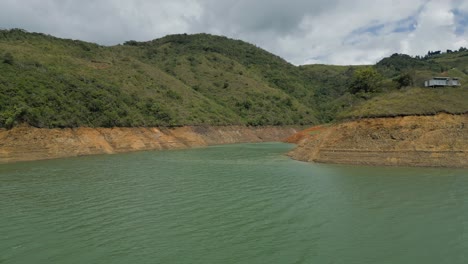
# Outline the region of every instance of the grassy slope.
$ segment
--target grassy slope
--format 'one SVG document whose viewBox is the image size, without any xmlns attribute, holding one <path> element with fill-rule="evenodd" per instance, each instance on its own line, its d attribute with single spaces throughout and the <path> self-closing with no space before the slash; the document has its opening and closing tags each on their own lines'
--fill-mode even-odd
<svg viewBox="0 0 468 264">
<path fill-rule="evenodd" d="M 462 52 L 446 53 L 434 56 L 424 59 L 416 59 L 405 55 L 393 56 L 384 59 L 375 66 L 384 77 L 382 91 L 373 95 L 369 95 L 370 98 L 360 98 L 345 92 L 344 94 L 331 101 L 330 105 L 338 109 L 335 113 L 337 119 L 353 119 L 365 117 L 388 117 L 410 115 L 430 115 L 442 112 L 457 114 L 464 113 L 468 113 L 468 51 L 462 51 Z M 463 86 L 456 88 L 449 87 L 443 88 L 422 88 L 424 81 L 435 76 L 440 76 L 459 77 Z M 403 73 L 409 73 L 412 77 L 414 81 L 413 86 L 397 89 L 394 82 L 392 86 L 392 80 L 396 77 Z"/>
<path fill-rule="evenodd" d="M 247 118 L 252 124 L 261 125 L 266 121 L 281 124 L 282 120 L 292 119 L 294 123 L 305 122 L 309 123 L 315 120 L 314 102 L 312 97 L 314 89 L 304 79 L 297 68 L 278 57 L 247 43 L 226 38 L 204 34 L 190 35 L 174 35 L 146 43 L 135 43 L 144 53 L 140 54 L 141 59 L 155 64 L 177 78 L 185 84 L 208 97 L 234 110 L 243 118 Z"/>
<path fill-rule="evenodd" d="M 380 95 L 362 103 L 357 106 L 339 114 L 338 118 L 343 119 L 349 119 L 367 117 L 389 117 L 409 115 L 431 115 L 443 112 L 455 114 L 468 113 L 468 89 L 464 88 L 425 88 L 413 87 L 405 89 L 391 92 Z"/>
<path fill-rule="evenodd" d="M 318 65 L 308 65 L 300 66 L 301 71 L 306 77 L 308 82 L 315 87 L 314 96 L 318 111 L 320 120 L 327 122 L 333 121 L 336 117 L 337 113 L 345 111 L 359 99 L 348 93 L 348 89 L 355 70 L 366 66 L 346 66 L 324 65 L 316 64 Z"/>
<path fill-rule="evenodd" d="M 310 124 L 318 122 L 304 81 L 296 67 L 273 55 L 246 43 L 208 35 L 177 35 L 146 43 L 133 43 L 111 47 L 105 47 L 85 42 L 59 39 L 39 34 L 26 33 L 18 30 L 0 32 L 0 72 L 0 127 L 9 127 L 24 122 L 39 127 L 110 126 L 219 125 L 236 124 L 263 125 Z M 14 63 L 5 63 L 6 53 L 13 54 Z M 275 73 L 281 73 L 287 75 L 279 80 Z"/>
</svg>

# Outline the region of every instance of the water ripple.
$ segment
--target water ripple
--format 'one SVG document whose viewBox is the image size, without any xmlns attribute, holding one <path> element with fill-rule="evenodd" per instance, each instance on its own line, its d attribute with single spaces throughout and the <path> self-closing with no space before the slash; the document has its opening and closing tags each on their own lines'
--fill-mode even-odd
<svg viewBox="0 0 468 264">
<path fill-rule="evenodd" d="M 265 263 L 467 263 L 468 234 L 468 174 L 466 170 L 362 167 L 306 164 L 290 160 L 282 154 L 292 147 L 286 144 L 269 143 L 232 145 L 180 151 L 147 152 L 0 165 L 0 263 Z"/>
</svg>

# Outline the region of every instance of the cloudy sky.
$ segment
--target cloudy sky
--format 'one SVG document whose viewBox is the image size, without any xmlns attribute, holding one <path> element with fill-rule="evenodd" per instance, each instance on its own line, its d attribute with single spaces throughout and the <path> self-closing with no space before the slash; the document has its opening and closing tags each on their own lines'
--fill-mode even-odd
<svg viewBox="0 0 468 264">
<path fill-rule="evenodd" d="M 286 0 L 78 0 L 0 0 L 0 28 L 22 28 L 29 31 L 46 33 L 60 37 L 79 39 L 106 45 L 114 45 L 129 40 L 149 40 L 176 33 L 198 33 L 203 32 L 222 35 L 251 42 L 296 64 L 324 63 L 329 64 L 369 64 L 394 53 L 404 53 L 414 55 L 423 55 L 429 50 L 457 49 L 462 46 L 468 46 L 468 0 Z"/>
</svg>

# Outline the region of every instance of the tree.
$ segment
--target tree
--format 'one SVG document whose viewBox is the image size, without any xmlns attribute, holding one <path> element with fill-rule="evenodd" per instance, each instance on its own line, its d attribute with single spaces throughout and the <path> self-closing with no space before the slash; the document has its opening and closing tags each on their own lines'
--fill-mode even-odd
<svg viewBox="0 0 468 264">
<path fill-rule="evenodd" d="M 409 86 L 413 85 L 413 80 L 412 76 L 408 73 L 405 73 L 397 77 L 396 82 L 398 83 L 399 87 L 400 88 Z"/>
<path fill-rule="evenodd" d="M 140 43 L 134 40 L 128 40 L 130 41 L 126 41 L 125 40 L 124 45 L 133 46 L 139 46 L 140 44 Z"/>
<path fill-rule="evenodd" d="M 354 94 L 361 92 L 369 93 L 372 92 L 376 92 L 382 80 L 382 76 L 372 67 L 366 67 L 368 68 L 360 69 L 356 70 L 353 77 L 350 88 L 350 92 Z"/>
</svg>

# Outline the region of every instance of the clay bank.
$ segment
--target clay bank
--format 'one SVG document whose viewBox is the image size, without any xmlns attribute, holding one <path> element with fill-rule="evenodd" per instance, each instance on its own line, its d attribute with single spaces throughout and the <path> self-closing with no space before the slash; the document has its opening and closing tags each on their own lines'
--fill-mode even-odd
<svg viewBox="0 0 468 264">
<path fill-rule="evenodd" d="M 299 133 L 289 138 L 288 142 L 295 143 L 299 146 L 287 155 L 302 161 L 328 163 L 370 165 L 406 166 L 453 167 L 468 168 L 468 114 L 460 115 L 439 114 L 432 116 L 413 116 L 386 118 L 363 119 L 355 121 L 350 121 L 326 127 L 317 127 Z"/>
<path fill-rule="evenodd" d="M 173 128 L 85 128 L 43 129 L 25 126 L 14 128 L 10 130 L 0 130 L 0 163 L 59 158 L 99 154 L 109 154 L 129 152 L 133 151 L 177 149 L 223 144 L 279 141 L 295 133 L 296 129 L 289 127 L 253 127 L 237 126 L 215 127 L 190 127 L 192 126 Z"/>
<path fill-rule="evenodd" d="M 236 126 L 214 127 L 198 127 L 190 126 L 174 128 L 85 128 L 43 129 L 26 126 L 0 130 L 0 163 L 59 158 L 99 154 L 111 154 L 135 151 L 178 149 L 223 144 L 280 141 L 287 138 L 286 142 L 298 144 L 296 148 L 288 154 L 293 159 L 310 162 L 367 165 L 450 167 L 468 168 L 468 115 L 439 114 L 432 116 L 412 116 L 388 118 L 373 118 L 350 121 L 328 126 L 319 126 L 298 132 L 292 127 L 254 127 Z"/>
</svg>

